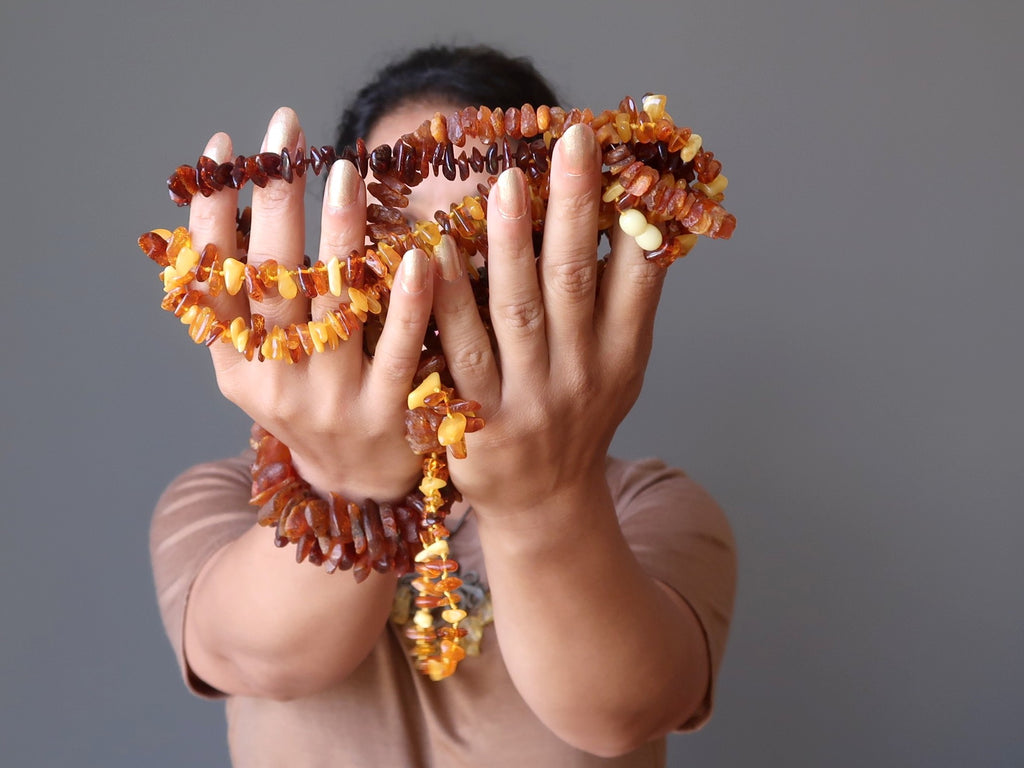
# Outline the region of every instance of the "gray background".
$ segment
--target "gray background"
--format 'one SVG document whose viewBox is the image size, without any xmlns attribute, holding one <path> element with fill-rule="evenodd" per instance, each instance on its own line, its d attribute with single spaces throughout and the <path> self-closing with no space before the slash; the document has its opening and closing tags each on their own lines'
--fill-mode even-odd
<svg viewBox="0 0 1024 768">
<path fill-rule="evenodd" d="M 625 456 L 656 454 L 689 470 L 727 508 L 741 554 L 738 601 L 714 719 L 702 733 L 670 741 L 673 765 L 868 766 L 1024 765 L 1019 696 L 1024 687 L 1021 542 L 1022 376 L 1021 142 L 1024 9 L 1018 2 L 619 2 L 402 4 L 380 1 L 355 9 L 322 0 L 247 5 L 191 1 L 146 4 L 8 0 L 0 11 L 2 98 L 2 473 L 4 531 L 0 542 L 0 765 L 168 766 L 225 764 L 222 707 L 190 698 L 180 683 L 156 612 L 147 554 L 149 510 L 166 481 L 188 464 L 235 452 L 248 425 L 218 394 L 207 358 L 160 309 L 156 271 L 134 247 L 139 232 L 186 221 L 166 198 L 162 181 L 176 164 L 192 160 L 215 129 L 231 131 L 238 147 L 255 152 L 273 108 L 286 103 L 299 111 L 311 141 L 329 142 L 343 96 L 392 54 L 418 42 L 482 40 L 533 56 L 574 103 L 602 108 L 650 90 L 667 92 L 675 118 L 698 127 L 732 179 L 727 201 L 741 223 L 731 243 L 705 243 L 671 272 L 645 395 L 619 434 L 615 450 Z"/>
</svg>

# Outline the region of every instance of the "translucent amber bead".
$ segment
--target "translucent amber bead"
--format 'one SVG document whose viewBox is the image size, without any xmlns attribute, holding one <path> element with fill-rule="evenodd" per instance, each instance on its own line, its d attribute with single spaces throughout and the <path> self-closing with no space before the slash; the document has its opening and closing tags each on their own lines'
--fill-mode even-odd
<svg viewBox="0 0 1024 768">
<path fill-rule="evenodd" d="M 642 98 L 642 110 L 647 113 L 650 120 L 656 121 L 664 116 L 667 103 L 667 96 L 660 94 L 648 94 Z"/>
</svg>

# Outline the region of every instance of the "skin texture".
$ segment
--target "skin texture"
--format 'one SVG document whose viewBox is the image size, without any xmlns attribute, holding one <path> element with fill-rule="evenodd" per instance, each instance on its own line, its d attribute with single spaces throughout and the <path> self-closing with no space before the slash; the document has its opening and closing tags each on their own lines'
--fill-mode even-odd
<svg viewBox="0 0 1024 768">
<path fill-rule="evenodd" d="M 476 311 L 468 277 L 445 248 L 433 263 L 417 250 L 404 255 L 375 359 L 365 358 L 358 334 L 334 353 L 315 355 L 294 366 L 248 363 L 226 345 L 211 346 L 219 387 L 227 397 L 290 446 L 298 471 L 320 491 L 334 490 L 353 497 L 397 498 L 416 483 L 420 463 L 403 441 L 402 418 L 429 313 L 434 310 L 458 394 L 479 401 L 488 426 L 467 438 L 469 458 L 449 462 L 452 477 L 478 515 L 501 652 L 518 691 L 542 722 L 568 743 L 603 756 L 623 753 L 682 724 L 704 698 L 709 676 L 706 646 L 697 619 L 680 596 L 642 571 L 621 533 L 605 477 L 605 459 L 613 434 L 639 395 L 665 270 L 647 263 L 632 239 L 617 231 L 599 294 L 596 288 L 597 213 L 600 193 L 600 154 L 589 126 L 567 130 L 553 154 L 547 229 L 539 259 L 534 255 L 522 171 L 504 172 L 488 200 L 490 311 L 497 343 L 496 355 Z M 190 665 L 201 678 L 225 692 L 288 699 L 338 684 L 367 655 L 385 625 L 396 579 L 374 573 L 363 585 L 294 564 L 292 553 L 267 546 L 266 532 L 256 528 L 221 550 L 204 568 L 194 586 L 186 620 L 185 643 Z M 296 266 L 304 253 L 303 180 L 254 190 L 250 262 L 271 258 Z M 364 242 L 365 188 L 352 167 L 339 161 L 328 179 L 317 254 L 322 261 L 343 256 Z M 227 253 L 234 241 L 235 193 L 225 192 L 193 202 L 190 223 L 195 243 L 215 242 Z M 217 297 L 218 313 L 247 316 L 253 310 L 280 324 L 323 315 L 321 300 L 267 301 L 255 307 L 241 294 Z M 474 177 L 460 184 L 433 177 L 413 190 L 409 218 L 424 219 L 475 189 Z M 369 147 L 396 138 L 448 104 L 412 103 L 385 115 L 367 138 Z M 295 112 L 282 108 L 271 119 L 265 146 L 268 151 L 305 144 Z M 204 152 L 218 161 L 233 156 L 229 137 L 217 133 Z"/>
</svg>

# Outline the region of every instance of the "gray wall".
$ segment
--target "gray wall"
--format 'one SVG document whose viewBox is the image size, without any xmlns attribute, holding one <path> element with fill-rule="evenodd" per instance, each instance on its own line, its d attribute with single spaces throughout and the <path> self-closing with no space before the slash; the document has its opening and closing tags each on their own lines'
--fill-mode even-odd
<svg viewBox="0 0 1024 768">
<path fill-rule="evenodd" d="M 703 733 L 671 741 L 672 764 L 717 766 L 1024 765 L 1019 693 L 1024 687 L 1022 612 L 1022 301 L 1022 5 L 1015 2 L 646 2 L 510 3 L 495 11 L 482 2 L 372 3 L 353 11 L 326 0 L 244 6 L 189 0 L 149 4 L 8 0 L 0 11 L 2 173 L 3 521 L 0 549 L 0 764 L 14 766 L 169 766 L 225 763 L 222 708 L 190 698 L 180 684 L 155 608 L 147 554 L 148 514 L 161 487 L 186 464 L 235 452 L 248 423 L 219 397 L 207 359 L 161 311 L 155 271 L 133 246 L 140 231 L 186 221 L 167 199 L 161 182 L 176 164 L 194 159 L 213 130 L 231 131 L 239 147 L 255 151 L 273 108 L 285 103 L 299 110 L 311 141 L 328 142 L 342 96 L 394 52 L 420 42 L 484 40 L 531 55 L 578 104 L 604 108 L 628 93 L 666 91 L 676 119 L 694 124 L 725 163 L 740 227 L 731 243 L 705 243 L 672 270 L 645 394 L 616 440 L 620 455 L 657 454 L 690 470 L 727 508 L 741 549 L 740 589 L 715 717 Z"/>
</svg>

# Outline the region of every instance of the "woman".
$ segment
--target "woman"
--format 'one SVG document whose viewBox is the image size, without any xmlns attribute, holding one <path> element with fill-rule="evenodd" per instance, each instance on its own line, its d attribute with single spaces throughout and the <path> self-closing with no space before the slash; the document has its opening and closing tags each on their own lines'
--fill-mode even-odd
<svg viewBox="0 0 1024 768">
<path fill-rule="evenodd" d="M 433 312 L 457 392 L 480 403 L 487 427 L 470 436 L 468 458 L 449 461 L 451 477 L 466 501 L 453 509 L 451 549 L 464 571 L 480 574 L 481 612 L 493 605 L 493 625 L 484 630 L 479 656 L 467 658 L 452 677 L 435 683 L 415 671 L 401 627 L 388 619 L 402 588 L 393 574 L 372 573 L 364 582 L 295 563 L 292 551 L 275 549 L 248 502 L 250 454 L 193 468 L 168 487 L 154 514 L 152 544 L 159 600 L 167 629 L 191 689 L 203 696 L 226 696 L 232 757 L 236 765 L 663 765 L 665 734 L 705 723 L 731 612 L 736 567 L 729 526 L 712 500 L 686 476 L 655 461 L 623 462 L 606 456 L 613 434 L 640 392 L 664 270 L 647 262 L 633 240 L 617 230 L 597 292 L 596 238 L 601 156 L 589 126 L 569 128 L 553 151 L 547 226 L 539 254 L 534 253 L 524 176 L 517 168 L 503 172 L 489 195 L 488 232 L 491 338 L 480 320 L 465 267 L 443 247 L 433 261 L 415 249 L 402 257 L 383 330 L 370 360 L 358 335 L 331 353 L 314 355 L 295 365 L 248 363 L 227 344 L 210 347 L 221 391 L 291 449 L 294 466 L 317 491 L 353 498 L 398 499 L 416 485 L 421 463 L 404 442 L 404 411 L 429 317 Z M 473 104 L 507 106 L 558 102 L 533 66 L 486 49 L 429 49 L 417 52 L 388 67 L 360 93 L 342 121 L 341 146 L 362 134 L 370 147 L 392 142 L 434 113 Z M 249 261 L 299 265 L 304 252 L 303 180 L 254 189 Z M 363 246 L 367 192 L 353 165 L 338 161 L 327 177 L 317 257 L 324 262 Z M 233 248 L 237 195 L 226 190 L 191 205 L 192 241 Z M 323 314 L 322 299 L 251 302 L 243 293 L 214 299 L 226 317 L 258 312 L 280 326 Z M 454 183 L 431 177 L 410 195 L 410 218 L 424 219 L 475 189 L 476 178 Z M 306 138 L 293 111 L 283 108 L 272 117 L 263 146 L 268 152 L 304 147 Z M 221 163 L 234 155 L 229 137 L 217 133 L 203 152 Z"/>
</svg>

